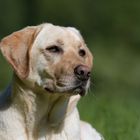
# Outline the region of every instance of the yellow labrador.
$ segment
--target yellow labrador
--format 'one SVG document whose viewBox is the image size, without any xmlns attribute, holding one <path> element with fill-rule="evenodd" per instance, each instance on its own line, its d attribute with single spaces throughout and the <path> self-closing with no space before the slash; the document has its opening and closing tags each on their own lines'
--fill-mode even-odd
<svg viewBox="0 0 140 140">
<path fill-rule="evenodd" d="M 81 96 L 84 96 L 89 86 L 90 74 L 92 66 L 92 55 L 86 46 L 78 30 L 74 29 L 76 28 L 55 26 L 47 23 L 41 25 L 28 27 L 14 33 L 1 40 L 0 47 L 3 55 L 12 66 L 14 70 L 13 79 L 11 85 L 0 96 L 0 140 L 100 140 L 102 139 L 99 133 L 87 123 L 80 121 L 76 105 Z"/>
</svg>

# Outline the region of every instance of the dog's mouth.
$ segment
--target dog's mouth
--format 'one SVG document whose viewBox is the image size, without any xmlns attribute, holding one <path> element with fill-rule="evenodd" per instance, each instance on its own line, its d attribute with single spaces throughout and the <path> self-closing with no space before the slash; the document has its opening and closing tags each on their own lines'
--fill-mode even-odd
<svg viewBox="0 0 140 140">
<path fill-rule="evenodd" d="M 69 86 L 65 86 L 58 84 L 60 85 L 50 86 L 45 86 L 44 89 L 49 93 L 58 93 L 62 94 L 63 93 L 71 95 L 75 95 L 79 94 L 80 96 L 84 96 L 86 93 L 88 88 L 87 84 L 83 83 L 79 83 L 79 84 L 74 85 L 76 86 L 71 85 Z"/>
<path fill-rule="evenodd" d="M 79 94 L 80 96 L 84 96 L 86 93 L 86 88 L 84 88 L 81 86 L 77 88 L 75 88 L 74 93 L 75 94 Z"/>
</svg>

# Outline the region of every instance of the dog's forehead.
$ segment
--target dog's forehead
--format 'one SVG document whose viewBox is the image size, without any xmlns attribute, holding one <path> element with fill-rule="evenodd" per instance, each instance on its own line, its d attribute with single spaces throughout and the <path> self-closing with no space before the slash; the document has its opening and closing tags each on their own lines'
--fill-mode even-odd
<svg viewBox="0 0 140 140">
<path fill-rule="evenodd" d="M 45 46 L 43 45 L 52 45 L 54 43 L 59 43 L 63 44 L 68 43 L 79 43 L 79 45 L 84 42 L 83 39 L 78 30 L 72 27 L 65 27 L 57 26 L 50 24 L 45 24 L 40 32 L 37 37 L 35 41 L 37 44 L 41 44 L 38 46 L 43 47 Z"/>
</svg>

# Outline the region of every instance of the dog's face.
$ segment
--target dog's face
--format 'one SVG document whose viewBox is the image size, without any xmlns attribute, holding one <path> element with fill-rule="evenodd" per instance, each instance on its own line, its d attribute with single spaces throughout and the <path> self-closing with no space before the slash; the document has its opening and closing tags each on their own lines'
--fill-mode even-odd
<svg viewBox="0 0 140 140">
<path fill-rule="evenodd" d="M 80 34 L 76 29 L 68 27 L 67 28 L 58 26 L 55 26 L 51 24 L 43 24 L 43 25 L 35 27 L 29 30 L 25 28 L 22 32 L 22 34 L 18 31 L 18 35 L 13 35 L 15 40 L 18 38 L 18 42 L 20 45 L 21 46 L 21 42 L 25 42 L 22 45 L 22 49 L 18 49 L 17 50 L 18 46 L 13 46 L 13 52 L 18 56 L 9 56 L 10 54 L 13 43 L 6 43 L 12 39 L 12 34 L 10 39 L 5 38 L 1 44 L 1 48 L 3 53 L 14 68 L 17 74 L 22 80 L 27 81 L 36 87 L 48 93 L 56 93 L 60 94 L 64 93 L 68 93 L 68 95 L 78 94 L 83 95 L 85 94 L 88 87 L 89 86 L 90 74 L 92 66 L 92 56 L 83 39 Z M 10 46 L 10 51 L 6 49 L 2 46 L 6 46 Z M 26 30 L 26 34 L 25 31 L 23 31 Z M 28 31 L 28 36 L 27 34 Z"/>
</svg>

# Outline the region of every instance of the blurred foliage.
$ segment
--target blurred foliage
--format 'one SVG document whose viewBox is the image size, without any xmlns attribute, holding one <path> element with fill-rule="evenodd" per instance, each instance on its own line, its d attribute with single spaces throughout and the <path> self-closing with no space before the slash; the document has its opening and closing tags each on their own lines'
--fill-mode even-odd
<svg viewBox="0 0 140 140">
<path fill-rule="evenodd" d="M 140 0 L 116 0 L 76 0 L 58 0 L 60 1 L 52 0 L 3 0 L 5 1 L 0 0 L 0 39 L 7 35 L 26 26 L 39 24 L 44 22 L 48 22 L 64 26 L 73 26 L 79 29 L 83 35 L 89 48 L 90 48 L 94 55 L 94 65 L 92 77 L 91 92 L 93 99 L 90 94 L 80 103 L 79 107 L 83 118 L 89 121 L 103 133 L 108 140 L 123 140 L 125 139 L 136 140 L 140 139 L 140 136 L 137 136 L 140 129 L 140 124 L 136 122 L 140 119 L 140 114 L 137 110 L 137 106 L 140 105 L 139 101 L 140 97 L 139 95 L 140 89 L 140 15 L 139 17 L 140 9 Z M 0 90 L 6 87 L 11 78 L 11 68 L 0 54 Z M 88 106 L 93 106 L 93 111 L 89 111 L 89 117 L 87 116 L 88 112 L 86 108 Z M 89 119 L 94 116 L 93 120 Z"/>
<path fill-rule="evenodd" d="M 26 26 L 39 24 L 45 22 L 49 22 L 60 25 L 65 26 L 72 26 L 76 27 L 80 30 L 84 37 L 88 45 L 94 53 L 95 60 L 94 61 L 94 77 L 94 81 L 97 87 L 102 85 L 106 86 L 109 84 L 112 89 L 121 87 L 124 83 L 124 88 L 128 88 L 128 92 L 131 89 L 140 90 L 139 82 L 140 84 L 140 67 L 139 63 L 140 59 L 140 36 L 139 38 L 140 30 L 140 19 L 139 15 L 140 9 L 140 1 L 137 0 L 131 1 L 132 0 L 124 1 L 119 0 L 117 1 L 106 0 L 108 1 L 100 0 L 76 0 L 78 1 L 70 0 L 72 1 L 64 0 L 57 1 L 51 0 L 19 0 L 3 0 L 5 1 L 0 0 L 0 39 L 8 34 L 9 34 Z"/>
</svg>

